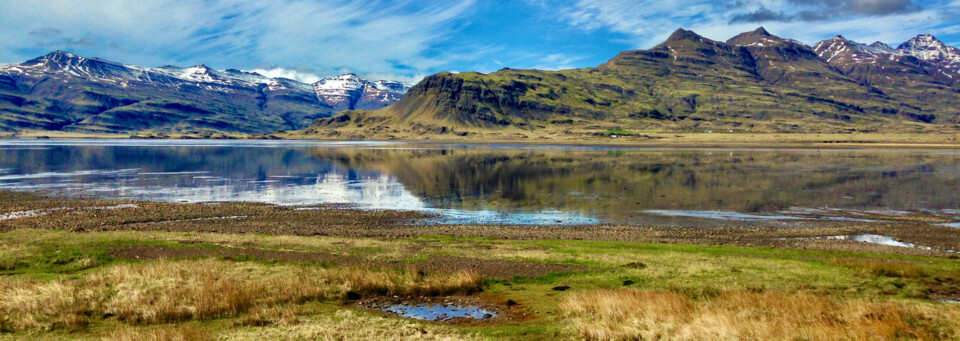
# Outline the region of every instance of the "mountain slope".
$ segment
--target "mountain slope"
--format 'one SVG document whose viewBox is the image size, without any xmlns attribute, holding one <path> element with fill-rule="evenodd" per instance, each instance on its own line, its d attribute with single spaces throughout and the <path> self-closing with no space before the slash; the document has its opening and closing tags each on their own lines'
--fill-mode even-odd
<svg viewBox="0 0 960 341">
<path fill-rule="evenodd" d="M 148 68 L 124 64 L 57 51 L 19 64 L 0 66 L 0 131 L 41 130 L 107 133 L 148 131 L 188 133 L 219 132 L 260 133 L 303 128 L 316 119 L 329 116 L 345 109 L 328 104 L 325 98 L 315 90 L 315 86 L 288 79 L 266 77 L 259 74 L 232 69 L 215 70 L 203 65 L 186 68 L 171 66 Z M 378 89 L 359 93 L 360 97 L 367 98 L 359 108 L 374 109 L 389 105 L 398 99 L 406 89 L 402 84 L 398 87 Z M 387 81 L 373 83 L 361 80 L 362 84 L 381 84 Z"/>
<path fill-rule="evenodd" d="M 957 83 L 941 75 L 949 71 L 904 53 L 889 54 L 890 47 L 861 45 L 839 37 L 811 47 L 795 41 L 777 37 L 761 28 L 737 36 L 726 42 L 714 41 L 680 28 L 664 42 L 648 50 L 625 51 L 598 67 L 558 71 L 504 69 L 493 73 L 441 73 L 425 78 L 394 105 L 375 111 L 349 111 L 337 117 L 318 120 L 303 133 L 323 136 L 361 138 L 419 137 L 424 134 L 468 134 L 498 131 L 533 137 L 543 132 L 572 135 L 627 130 L 798 132 L 921 131 L 956 128 L 960 118 L 956 103 L 960 95 Z"/>
<path fill-rule="evenodd" d="M 811 46 L 775 36 L 761 28 L 735 36 L 726 42 L 714 41 L 680 28 L 664 42 L 648 50 L 624 51 L 604 64 L 591 68 L 557 71 L 503 69 L 493 73 L 438 73 L 419 82 L 396 104 L 376 111 L 347 111 L 343 115 L 314 122 L 304 133 L 323 136 L 362 138 L 418 137 L 424 134 L 466 134 L 498 131 L 533 137 L 543 132 L 571 135 L 628 130 L 799 132 L 902 131 L 956 130 L 960 119 L 960 85 L 947 76 L 957 72 L 880 43 L 864 45 L 839 37 Z"/>
</svg>

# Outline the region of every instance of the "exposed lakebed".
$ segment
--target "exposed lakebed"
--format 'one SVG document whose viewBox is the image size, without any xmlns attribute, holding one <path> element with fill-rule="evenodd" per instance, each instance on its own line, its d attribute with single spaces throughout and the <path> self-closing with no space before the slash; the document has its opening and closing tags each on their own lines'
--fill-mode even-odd
<svg viewBox="0 0 960 341">
<path fill-rule="evenodd" d="M 519 224 L 558 225 L 621 224 L 687 226 L 789 226 L 859 222 L 910 221 L 914 215 L 924 217 L 916 221 L 952 227 L 960 226 L 960 154 L 912 149 L 719 149 L 440 144 L 372 142 L 143 140 L 0 140 L 0 189 L 43 192 L 76 196 L 171 202 L 250 201 L 302 207 L 339 204 L 365 209 L 415 210 L 436 215 L 423 223 L 454 224 Z"/>
<path fill-rule="evenodd" d="M 780 240 L 788 240 L 792 239 L 803 240 L 828 240 L 849 241 L 872 244 L 898 247 L 911 248 L 936 251 L 942 251 L 951 253 L 955 253 L 958 251 L 950 249 L 940 249 L 912 243 L 904 242 L 888 236 L 873 234 L 862 234 L 822 236 L 794 238 L 780 238 Z"/>
</svg>

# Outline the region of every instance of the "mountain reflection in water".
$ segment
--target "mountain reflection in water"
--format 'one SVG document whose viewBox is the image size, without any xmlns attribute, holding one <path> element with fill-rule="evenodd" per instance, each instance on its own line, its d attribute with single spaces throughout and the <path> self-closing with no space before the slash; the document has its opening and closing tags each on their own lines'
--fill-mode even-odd
<svg viewBox="0 0 960 341">
<path fill-rule="evenodd" d="M 808 220 L 809 214 L 794 214 L 806 209 L 835 212 L 933 212 L 955 219 L 960 200 L 960 155 L 919 150 L 705 149 L 673 149 L 487 145 L 465 145 L 321 142 L 179 141 L 124 141 L 120 140 L 54 141 L 0 140 L 0 189 L 54 192 L 70 195 L 93 195 L 114 198 L 182 202 L 245 201 L 294 205 L 347 204 L 366 209 L 394 209 L 427 211 L 439 214 L 438 223 L 573 224 L 615 223 L 680 225 L 779 224 Z M 754 219 L 758 217 L 785 217 L 781 219 Z"/>
</svg>

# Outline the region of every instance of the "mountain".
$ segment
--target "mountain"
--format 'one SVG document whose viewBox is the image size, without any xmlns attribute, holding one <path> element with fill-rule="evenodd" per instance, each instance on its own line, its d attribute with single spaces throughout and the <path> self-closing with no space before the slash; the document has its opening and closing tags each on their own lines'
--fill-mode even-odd
<svg viewBox="0 0 960 341">
<path fill-rule="evenodd" d="M 942 44 L 926 40 L 923 35 L 896 49 L 882 43 L 864 45 L 839 36 L 811 46 L 774 35 L 762 28 L 735 36 L 725 42 L 708 39 L 688 30 L 678 29 L 664 42 L 650 49 L 625 51 L 597 67 L 556 71 L 502 69 L 492 73 L 440 73 L 425 78 L 392 106 L 373 111 L 347 111 L 336 117 L 316 120 L 303 134 L 340 138 L 420 138 L 431 135 L 461 136 L 474 134 L 507 138 L 573 138 L 609 131 L 623 132 L 653 130 L 672 131 L 810 132 L 893 132 L 956 131 L 960 126 L 960 85 L 958 72 L 950 67 L 954 51 Z"/>
<path fill-rule="evenodd" d="M 952 70 L 955 72 L 960 71 L 960 49 L 945 44 L 938 40 L 932 35 L 926 34 L 922 34 L 905 42 L 898 47 L 898 51 L 903 54 L 913 56 L 923 61 L 929 62 L 946 69 Z"/>
<path fill-rule="evenodd" d="M 189 133 L 219 132 L 261 133 L 304 128 L 316 119 L 326 117 L 347 109 L 378 109 L 395 102 L 408 89 L 403 83 L 387 81 L 367 82 L 352 74 L 336 77 L 355 79 L 360 90 L 343 88 L 327 83 L 307 84 L 284 78 L 271 78 L 255 73 L 233 69 L 217 70 L 201 65 L 186 68 L 171 66 L 150 68 L 79 56 L 61 50 L 19 64 L 0 66 L 0 131 L 41 130 L 99 133 L 138 132 L 143 131 Z M 351 105 L 344 106 L 337 102 L 343 98 L 327 96 L 327 92 L 347 93 L 346 100 Z"/>
<path fill-rule="evenodd" d="M 315 91 L 321 100 L 338 111 L 359 109 L 364 110 L 373 110 L 385 107 L 400 99 L 410 86 L 400 82 L 382 80 L 371 82 L 361 79 L 355 74 L 350 73 L 335 77 L 325 78 L 314 84 Z"/>
</svg>

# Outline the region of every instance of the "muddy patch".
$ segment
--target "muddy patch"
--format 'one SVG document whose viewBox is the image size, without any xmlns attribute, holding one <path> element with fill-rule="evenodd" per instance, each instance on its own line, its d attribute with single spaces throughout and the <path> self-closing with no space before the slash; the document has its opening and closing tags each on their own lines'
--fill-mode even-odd
<svg viewBox="0 0 960 341">
<path fill-rule="evenodd" d="M 235 249 L 192 247 L 168 247 L 145 245 L 137 245 L 115 248 L 108 255 L 117 258 L 144 260 L 190 258 L 207 257 L 217 257 L 234 258 L 247 257 L 259 259 L 288 261 L 293 262 L 336 263 L 340 264 L 349 263 L 360 263 L 353 257 L 332 254 L 286 251 L 278 251 L 258 249 Z"/>
<path fill-rule="evenodd" d="M 459 271 L 464 270 L 475 271 L 485 277 L 499 279 L 509 279 L 516 276 L 529 277 L 535 277 L 557 272 L 563 272 L 582 271 L 587 269 L 581 266 L 527 262 L 512 262 L 508 261 L 442 256 L 437 257 L 431 257 L 428 261 L 413 263 L 411 264 L 424 271 Z"/>
</svg>

